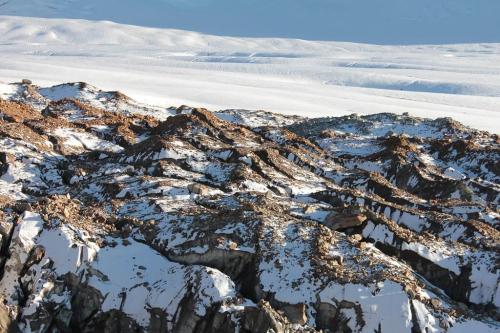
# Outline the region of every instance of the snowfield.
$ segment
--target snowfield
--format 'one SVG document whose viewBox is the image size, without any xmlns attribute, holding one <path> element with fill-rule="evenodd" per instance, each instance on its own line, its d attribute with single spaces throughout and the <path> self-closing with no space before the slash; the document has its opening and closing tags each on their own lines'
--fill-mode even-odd
<svg viewBox="0 0 500 333">
<path fill-rule="evenodd" d="M 387 46 L 334 42 L 325 42 L 290 39 L 221 37 L 179 30 L 149 28 L 94 21 L 59 19 L 46 19 L 0 16 L 0 81 L 9 82 L 27 78 L 42 86 L 76 81 L 87 81 L 107 90 L 119 90 L 142 102 L 163 106 L 186 104 L 207 107 L 215 110 L 232 108 L 259 109 L 311 117 L 322 116 L 335 116 L 354 113 L 369 114 L 384 112 L 404 113 L 424 117 L 451 117 L 472 127 L 499 133 L 500 77 L 500 44 L 427 45 L 413 46 Z"/>
</svg>

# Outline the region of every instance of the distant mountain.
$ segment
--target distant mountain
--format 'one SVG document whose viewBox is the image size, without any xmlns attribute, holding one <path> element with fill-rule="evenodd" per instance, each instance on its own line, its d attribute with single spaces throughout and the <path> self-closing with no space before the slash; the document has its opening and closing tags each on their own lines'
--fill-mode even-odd
<svg viewBox="0 0 500 333">
<path fill-rule="evenodd" d="M 107 20 L 128 24 L 167 28 L 174 28 L 198 31 L 212 34 L 253 37 L 290 37 L 317 40 L 331 40 L 387 44 L 457 43 L 480 42 L 500 42 L 500 0 L 405 0 L 291 0 L 152 0 L 141 1 L 129 0 L 0 0 L 0 15 L 9 15 Z"/>
</svg>

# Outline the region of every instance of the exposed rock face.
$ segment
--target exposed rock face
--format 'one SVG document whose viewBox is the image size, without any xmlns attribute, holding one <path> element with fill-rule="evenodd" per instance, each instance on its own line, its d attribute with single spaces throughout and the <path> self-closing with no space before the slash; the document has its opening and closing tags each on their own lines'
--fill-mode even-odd
<svg viewBox="0 0 500 333">
<path fill-rule="evenodd" d="M 499 247 L 500 151 L 498 136 L 466 128 L 448 119 L 428 120 L 390 114 L 313 119 L 239 110 L 214 112 L 186 107 L 168 110 L 142 105 L 117 92 L 104 92 L 82 82 L 41 89 L 26 82 L 16 85 L 10 98 L 0 103 L 0 329 L 13 332 L 438 332 L 494 332 L 500 329 Z"/>
</svg>

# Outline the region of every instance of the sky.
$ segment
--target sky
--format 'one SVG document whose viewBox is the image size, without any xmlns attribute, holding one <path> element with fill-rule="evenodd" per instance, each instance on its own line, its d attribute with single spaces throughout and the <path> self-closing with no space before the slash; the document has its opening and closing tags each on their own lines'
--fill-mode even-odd
<svg viewBox="0 0 500 333">
<path fill-rule="evenodd" d="M 108 20 L 120 23 L 154 27 L 182 29 L 217 35 L 247 37 L 282 37 L 315 40 L 343 41 L 379 44 L 439 44 L 500 42 L 500 0 L 0 0 L 0 15 L 7 15 Z M 4 1 L 8 2 L 1 6 Z"/>
</svg>

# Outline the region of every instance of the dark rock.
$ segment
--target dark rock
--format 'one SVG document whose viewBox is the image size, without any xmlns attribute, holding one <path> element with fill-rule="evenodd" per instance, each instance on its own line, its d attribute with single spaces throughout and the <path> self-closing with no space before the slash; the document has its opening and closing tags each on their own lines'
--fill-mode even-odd
<svg viewBox="0 0 500 333">
<path fill-rule="evenodd" d="M 84 328 L 91 317 L 95 315 L 100 309 L 103 299 L 103 297 L 97 289 L 79 283 L 73 290 L 73 296 L 71 300 L 71 305 L 73 313 L 71 324 L 72 327 Z M 121 326 L 121 320 L 126 320 L 115 312 L 111 312 L 108 316 L 104 316 L 103 323 L 104 327 L 112 326 L 118 320 Z"/>
<path fill-rule="evenodd" d="M 2 176 L 6 173 L 8 169 L 10 164 L 12 164 L 15 160 L 15 156 L 11 154 L 3 152 L 0 152 L 0 176 Z"/>
<path fill-rule="evenodd" d="M 99 314 L 96 317 L 89 326 L 81 330 L 81 332 L 86 333 L 98 332 L 107 333 L 141 333 L 145 331 L 131 318 L 125 315 L 122 311 L 116 310 L 112 310 L 107 312 Z"/>
</svg>

